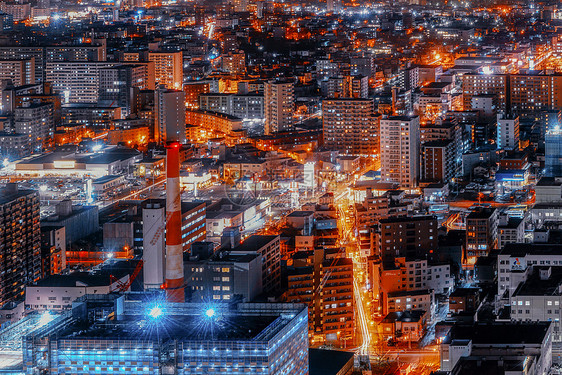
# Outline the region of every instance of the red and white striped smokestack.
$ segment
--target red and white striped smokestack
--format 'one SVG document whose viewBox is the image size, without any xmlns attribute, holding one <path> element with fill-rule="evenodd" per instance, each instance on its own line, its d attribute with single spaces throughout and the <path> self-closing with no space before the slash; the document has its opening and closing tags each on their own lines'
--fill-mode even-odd
<svg viewBox="0 0 562 375">
<path fill-rule="evenodd" d="M 166 224 L 166 279 L 165 283 L 167 300 L 171 302 L 184 302 L 184 282 L 183 251 L 181 239 L 181 200 L 180 195 L 179 166 L 179 158 L 180 144 L 177 142 L 173 142 L 167 145 L 166 170 L 167 175 L 166 196 L 166 215 L 167 219 Z"/>
</svg>

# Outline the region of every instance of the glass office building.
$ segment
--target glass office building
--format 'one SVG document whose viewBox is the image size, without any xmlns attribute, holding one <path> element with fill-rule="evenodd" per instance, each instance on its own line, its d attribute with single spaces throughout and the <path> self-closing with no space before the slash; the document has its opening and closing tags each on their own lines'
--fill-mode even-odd
<svg viewBox="0 0 562 375">
<path fill-rule="evenodd" d="M 100 304 L 88 303 L 87 298 L 74 306 L 72 312 L 55 320 L 25 338 L 23 358 L 25 374 L 121 374 L 125 373 L 146 374 L 277 374 L 308 374 L 307 308 L 303 305 L 270 303 L 259 304 L 249 303 L 209 305 L 188 303 L 156 304 L 145 301 L 126 301 L 121 297 L 100 308 Z"/>
<path fill-rule="evenodd" d="M 562 176 L 562 130 L 558 125 L 547 131 L 545 137 L 545 175 L 551 177 L 557 177 Z"/>
</svg>

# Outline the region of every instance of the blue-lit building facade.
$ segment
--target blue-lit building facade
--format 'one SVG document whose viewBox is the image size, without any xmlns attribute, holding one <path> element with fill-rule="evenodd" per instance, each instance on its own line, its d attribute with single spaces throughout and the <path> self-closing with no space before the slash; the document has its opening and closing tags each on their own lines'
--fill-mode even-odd
<svg viewBox="0 0 562 375">
<path fill-rule="evenodd" d="M 124 301 L 122 296 L 111 306 L 90 308 L 85 300 L 75 305 L 71 313 L 56 319 L 24 339 L 23 357 L 24 373 L 31 374 L 200 374 L 308 374 L 308 330 L 307 309 L 305 305 L 269 303 L 265 304 L 245 303 L 213 306 L 214 315 L 210 317 L 204 314 L 209 305 L 188 303 L 159 305 L 161 316 L 154 317 L 147 313 L 150 303 L 138 301 Z"/>
<path fill-rule="evenodd" d="M 558 126 L 555 127 L 547 131 L 545 137 L 545 175 L 549 177 L 555 177 L 562 176 L 562 129 Z"/>
</svg>

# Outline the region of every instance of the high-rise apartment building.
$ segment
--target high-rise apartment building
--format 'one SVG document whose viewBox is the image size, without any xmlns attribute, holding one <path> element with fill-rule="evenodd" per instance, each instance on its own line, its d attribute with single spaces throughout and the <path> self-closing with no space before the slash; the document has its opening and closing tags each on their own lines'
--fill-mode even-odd
<svg viewBox="0 0 562 375">
<path fill-rule="evenodd" d="M 17 60 L 34 58 L 35 82 L 41 83 L 46 81 L 45 72 L 47 63 L 58 62 L 74 62 L 79 61 L 83 62 L 106 61 L 106 48 L 104 40 L 100 40 L 102 43 L 84 44 L 80 45 L 54 46 L 39 47 L 35 46 L 0 46 L 0 59 Z"/>
<path fill-rule="evenodd" d="M 293 128 L 294 84 L 292 81 L 281 81 L 276 80 L 265 83 L 264 88 L 264 101 L 265 123 L 265 135 L 290 130 Z"/>
<path fill-rule="evenodd" d="M 199 94 L 199 110 L 218 112 L 237 117 L 241 119 L 264 119 L 264 99 L 263 95 L 257 94 L 246 94 L 242 95 L 236 94 L 209 93 L 207 94 Z"/>
<path fill-rule="evenodd" d="M 437 182 L 448 183 L 453 176 L 456 169 L 455 160 L 455 153 L 454 142 L 451 140 L 438 140 L 424 143 L 422 146 L 421 157 L 421 177 L 424 182 Z"/>
<path fill-rule="evenodd" d="M 39 194 L 35 191 L 18 189 L 16 184 L 8 184 L 6 188 L 0 190 L 0 240 L 0 306 L 6 302 L 23 296 L 25 285 L 33 283 L 39 279 L 41 270 L 41 238 L 39 204 Z"/>
<path fill-rule="evenodd" d="M 15 87 L 19 86 L 35 84 L 35 62 L 33 58 L 28 59 L 10 60 L 0 60 L 0 81 L 10 80 Z"/>
<path fill-rule="evenodd" d="M 155 138 L 158 143 L 165 143 L 171 141 L 177 141 L 183 144 L 186 144 L 186 122 L 185 93 L 182 91 L 166 89 L 165 85 L 160 85 L 155 92 Z"/>
<path fill-rule="evenodd" d="M 373 101 L 370 99 L 328 99 L 324 100 L 322 104 L 324 145 L 330 149 L 337 150 L 343 153 L 358 155 L 377 155 L 379 152 L 379 147 L 380 115 L 376 116 L 373 112 Z"/>
<path fill-rule="evenodd" d="M 510 109 L 513 114 L 530 113 L 539 111 L 558 110 L 562 109 L 562 76 L 557 74 L 544 74 L 544 71 L 539 73 L 510 75 L 509 80 Z"/>
<path fill-rule="evenodd" d="M 519 116 L 512 116 L 498 115 L 497 120 L 497 144 L 499 149 L 510 150 L 519 150 Z"/>
<path fill-rule="evenodd" d="M 402 216 L 386 218 L 379 220 L 378 231 L 378 236 L 374 236 L 373 243 L 374 250 L 372 254 L 380 256 L 385 261 L 394 261 L 395 258 L 400 257 L 423 259 L 427 259 L 432 253 L 435 253 L 438 247 L 437 220 L 434 216 L 416 216 L 414 217 Z"/>
<path fill-rule="evenodd" d="M 105 68 L 99 70 L 99 100 L 100 104 L 109 105 L 116 105 L 123 108 L 126 116 L 130 113 L 133 106 L 133 100 L 132 88 L 144 86 L 145 80 L 145 66 L 140 65 L 121 65 Z"/>
<path fill-rule="evenodd" d="M 380 132 L 381 174 L 382 181 L 399 183 L 401 187 L 410 188 L 416 187 L 418 182 L 419 176 L 420 125 L 418 116 L 413 117 L 407 116 L 391 116 L 386 118 L 381 119 Z"/>
<path fill-rule="evenodd" d="M 181 51 L 176 52 L 149 52 L 148 57 L 149 61 L 154 62 L 155 78 L 156 83 L 160 85 L 164 85 L 169 89 L 179 90 L 182 89 L 183 81 L 183 55 Z"/>
<path fill-rule="evenodd" d="M 54 130 L 54 107 L 52 103 L 38 103 L 24 102 L 21 107 L 15 108 L 15 118 L 14 127 L 15 133 L 24 134 L 28 135 L 28 140 L 34 151 L 40 151 L 42 147 L 46 146 L 48 141 L 52 138 Z"/>
<path fill-rule="evenodd" d="M 472 110 L 472 96 L 488 95 L 492 95 L 496 98 L 497 108 L 497 113 L 501 114 L 506 113 L 508 102 L 508 89 L 509 76 L 504 74 L 485 74 L 467 73 L 462 76 L 463 104 L 464 111 L 468 111 Z"/>
<path fill-rule="evenodd" d="M 44 82 L 44 62 L 45 64 L 44 48 L 42 47 L 9 46 L 0 46 L 0 59 L 5 60 L 22 60 L 29 59 L 33 58 L 34 61 L 35 77 L 36 82 L 39 83 Z"/>
<path fill-rule="evenodd" d="M 221 57 L 221 66 L 224 71 L 234 75 L 241 75 L 245 74 L 246 69 L 245 54 L 242 50 L 237 52 L 231 52 L 226 54 Z"/>
<path fill-rule="evenodd" d="M 368 98 L 368 77 L 359 75 L 353 76 L 349 75 L 344 77 L 331 77 L 326 80 L 321 82 L 321 87 L 322 95 L 329 98 L 361 98 L 365 99 Z"/>
<path fill-rule="evenodd" d="M 52 83 L 53 91 L 61 96 L 63 103 L 97 103 L 100 98 L 100 70 L 111 68 L 121 65 L 132 65 L 135 72 L 132 74 L 137 81 L 135 85 L 141 89 L 154 89 L 154 76 L 151 70 L 151 63 L 95 62 L 73 61 L 64 61 L 62 62 L 46 62 L 45 71 L 46 80 Z M 141 69 L 145 72 L 141 82 L 138 81 L 140 78 L 139 73 Z M 142 66 L 142 68 L 135 66 Z"/>
<path fill-rule="evenodd" d="M 305 303 L 309 305 L 309 336 L 313 342 L 335 342 L 343 347 L 344 341 L 353 339 L 354 333 L 353 266 L 352 260 L 347 258 L 326 259 L 325 249 L 309 250 L 307 258 L 299 257 L 293 260 L 293 265 L 288 271 L 288 287 L 287 298 L 289 302 L 298 303 Z"/>
</svg>

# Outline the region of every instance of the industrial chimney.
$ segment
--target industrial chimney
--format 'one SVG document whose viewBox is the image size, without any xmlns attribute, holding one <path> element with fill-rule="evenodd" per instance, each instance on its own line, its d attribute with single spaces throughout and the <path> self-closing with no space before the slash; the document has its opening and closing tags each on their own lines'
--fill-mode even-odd
<svg viewBox="0 0 562 375">
<path fill-rule="evenodd" d="M 165 271 L 166 279 L 165 283 L 167 300 L 170 302 L 184 302 L 185 297 L 184 292 L 183 250 L 181 239 L 181 203 L 179 173 L 179 158 L 180 144 L 177 142 L 172 142 L 167 145 L 166 168 L 167 177 L 166 194 L 166 266 Z"/>
</svg>

